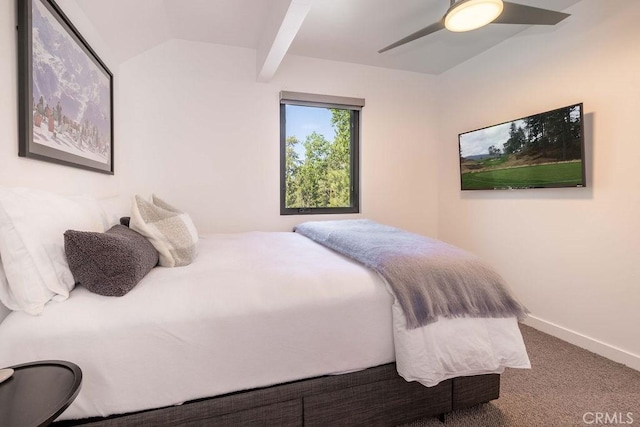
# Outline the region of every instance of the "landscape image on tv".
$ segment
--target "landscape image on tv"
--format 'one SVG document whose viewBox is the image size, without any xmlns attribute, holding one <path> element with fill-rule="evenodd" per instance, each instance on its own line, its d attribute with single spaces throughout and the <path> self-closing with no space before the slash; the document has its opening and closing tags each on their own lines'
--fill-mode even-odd
<svg viewBox="0 0 640 427">
<path fill-rule="evenodd" d="M 584 158 L 583 106 L 581 103 L 473 131 L 459 134 L 461 181 L 461 190 L 516 189 L 554 187 L 585 187 Z"/>
</svg>

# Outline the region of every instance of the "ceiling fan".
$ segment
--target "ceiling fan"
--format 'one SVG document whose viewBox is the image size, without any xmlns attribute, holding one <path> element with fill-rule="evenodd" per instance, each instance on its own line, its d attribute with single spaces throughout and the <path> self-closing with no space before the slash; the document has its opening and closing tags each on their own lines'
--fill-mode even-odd
<svg viewBox="0 0 640 427">
<path fill-rule="evenodd" d="M 501 0 L 450 0 L 451 4 L 444 16 L 438 21 L 378 51 L 380 53 L 387 51 L 445 28 L 455 32 L 462 32 L 477 29 L 490 23 L 536 25 L 554 25 L 571 15 L 561 12 L 539 8 Z"/>
</svg>

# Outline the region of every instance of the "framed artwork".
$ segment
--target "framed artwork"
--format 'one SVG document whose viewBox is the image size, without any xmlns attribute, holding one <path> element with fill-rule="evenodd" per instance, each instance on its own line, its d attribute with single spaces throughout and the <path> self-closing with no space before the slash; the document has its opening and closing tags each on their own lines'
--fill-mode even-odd
<svg viewBox="0 0 640 427">
<path fill-rule="evenodd" d="M 114 174 L 113 155 L 113 75 L 72 24 L 54 0 L 18 0 L 18 58 L 19 156 L 32 158 L 109 174 Z"/>
</svg>

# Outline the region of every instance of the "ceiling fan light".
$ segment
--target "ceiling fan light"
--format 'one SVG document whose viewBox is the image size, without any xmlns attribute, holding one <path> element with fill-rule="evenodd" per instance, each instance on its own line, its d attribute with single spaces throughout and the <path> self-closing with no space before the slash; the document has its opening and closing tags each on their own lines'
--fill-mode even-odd
<svg viewBox="0 0 640 427">
<path fill-rule="evenodd" d="M 448 30 L 456 32 L 461 32 L 473 30 L 489 24 L 501 14 L 504 6 L 502 0 L 463 0 L 451 6 L 445 17 L 445 26 Z"/>
</svg>

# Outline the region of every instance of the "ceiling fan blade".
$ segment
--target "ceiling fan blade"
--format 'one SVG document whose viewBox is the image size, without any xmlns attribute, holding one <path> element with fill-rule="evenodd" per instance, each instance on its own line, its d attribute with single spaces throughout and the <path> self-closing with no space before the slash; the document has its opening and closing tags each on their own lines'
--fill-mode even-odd
<svg viewBox="0 0 640 427">
<path fill-rule="evenodd" d="M 438 31 L 444 28 L 444 19 L 442 19 L 430 25 L 386 47 L 378 51 L 378 53 L 382 53 L 389 50 L 405 44 L 430 34 Z"/>
<path fill-rule="evenodd" d="M 539 25 L 555 25 L 571 15 L 566 13 L 545 9 L 504 1 L 504 9 L 500 16 L 491 23 L 512 24 Z"/>
</svg>

